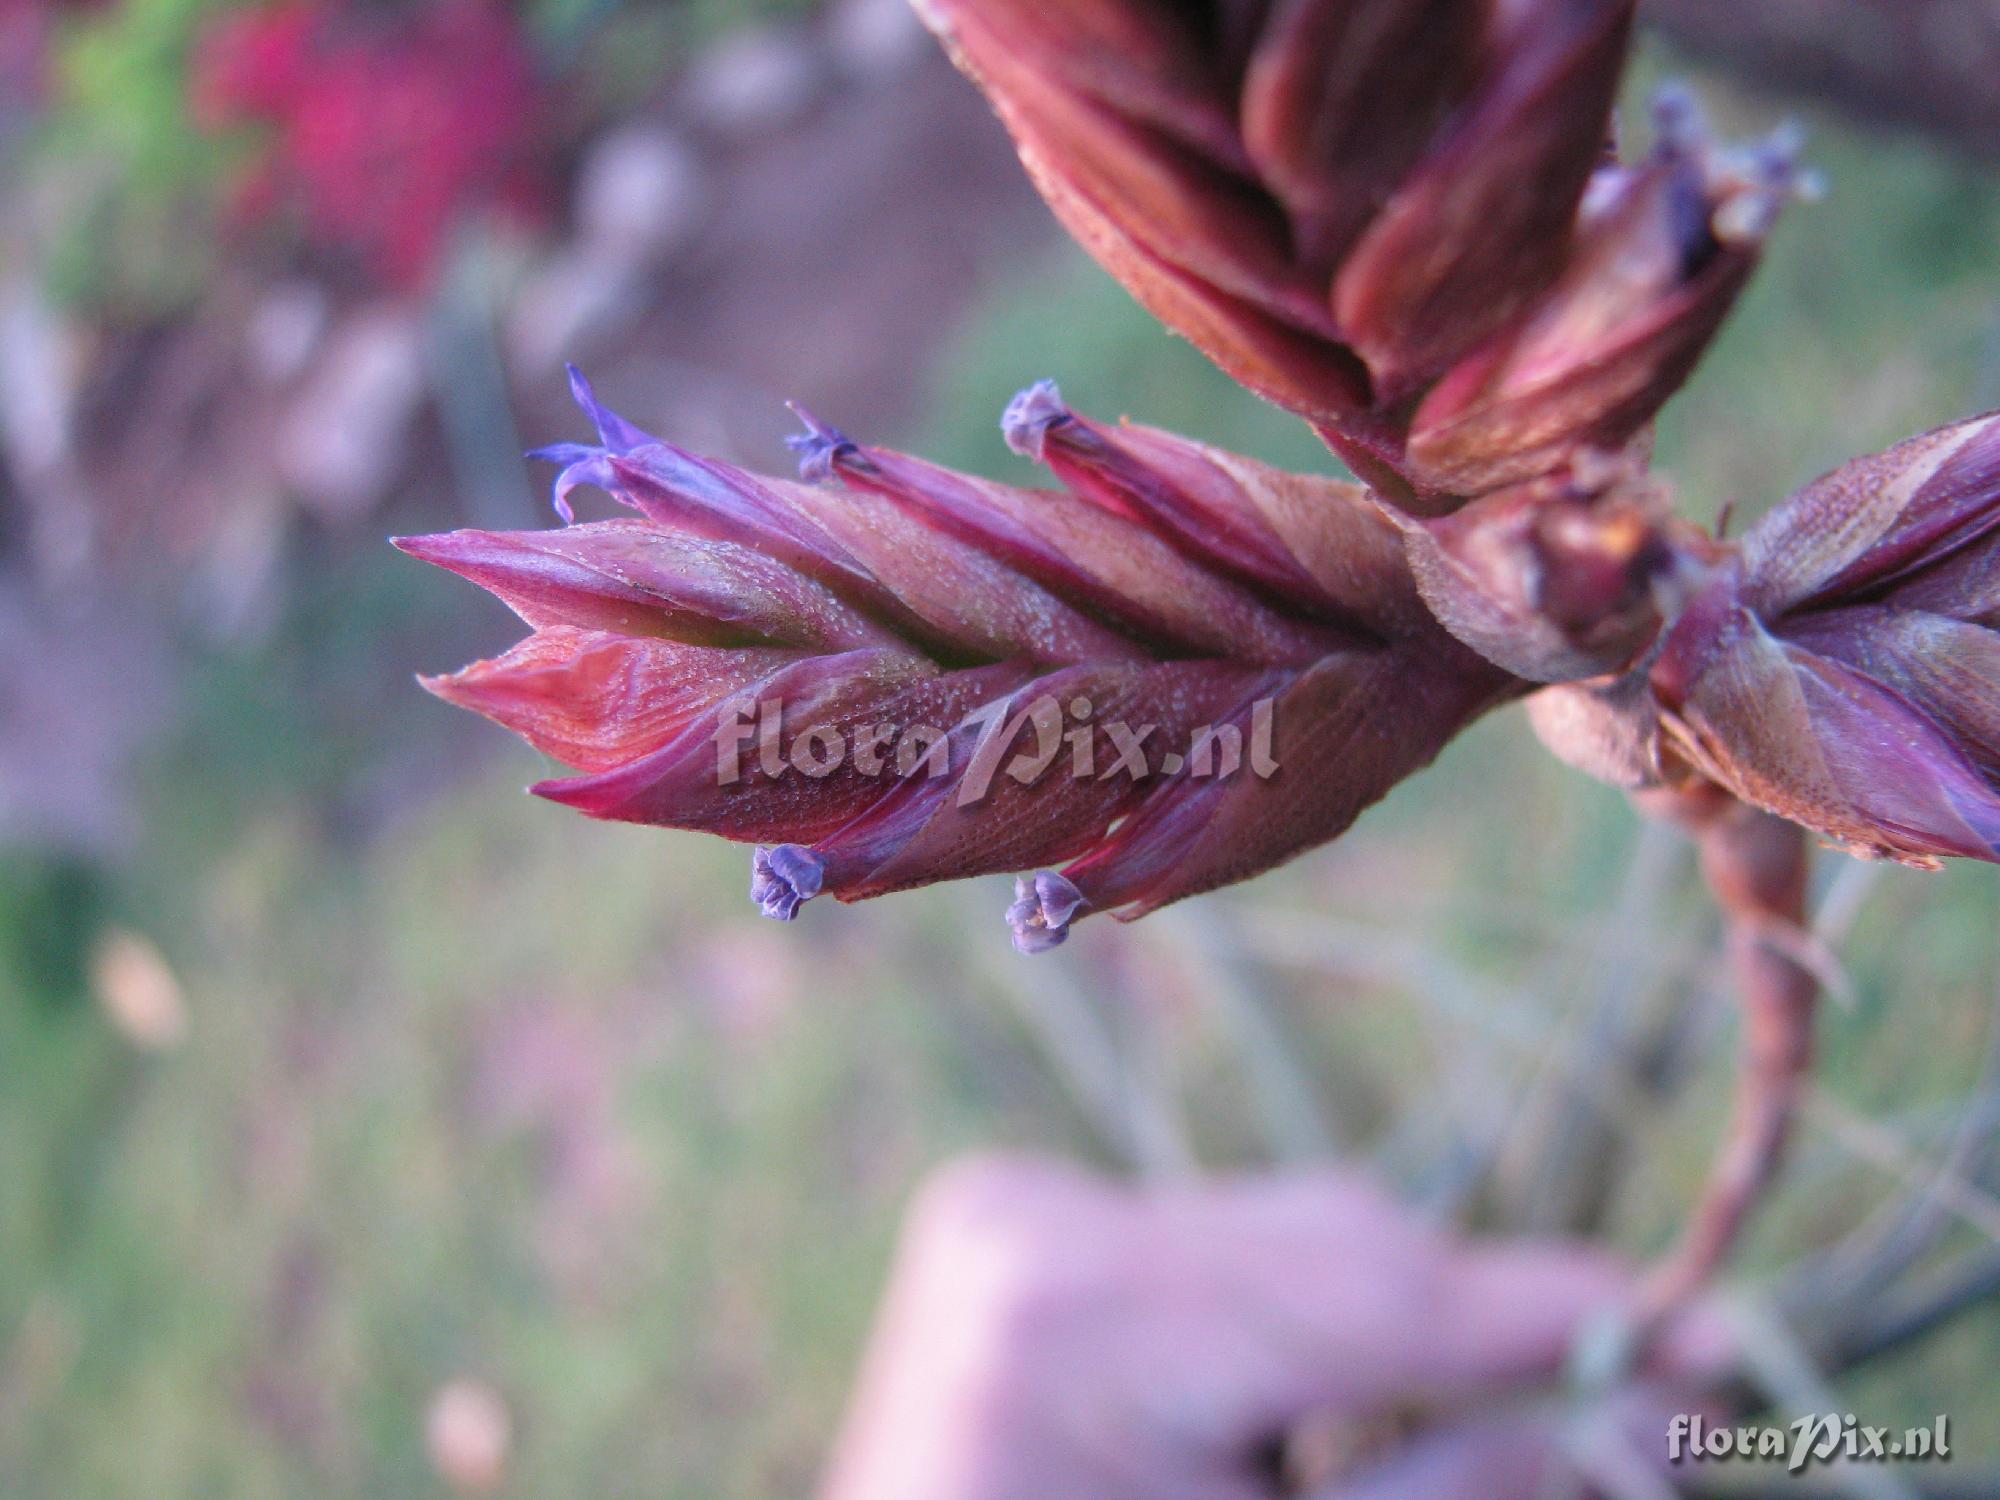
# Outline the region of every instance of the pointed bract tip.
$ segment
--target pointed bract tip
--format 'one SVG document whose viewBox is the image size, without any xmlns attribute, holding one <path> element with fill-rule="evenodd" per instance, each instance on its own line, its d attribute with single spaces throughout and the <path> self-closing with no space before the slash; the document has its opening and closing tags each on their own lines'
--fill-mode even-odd
<svg viewBox="0 0 2000 1500">
<path fill-rule="evenodd" d="M 1001 420 L 1001 429 L 1008 447 L 1017 454 L 1038 462 L 1042 460 L 1048 431 L 1072 419 L 1072 414 L 1054 380 L 1043 379 L 1018 392 L 1007 404 Z"/>
<path fill-rule="evenodd" d="M 793 843 L 773 846 L 758 846 L 753 855 L 750 895 L 765 916 L 780 921 L 792 921 L 803 904 L 819 894 L 823 888 L 826 866 L 826 859 L 805 847 Z"/>
<path fill-rule="evenodd" d="M 787 407 L 807 430 L 803 433 L 787 436 L 784 441 L 787 447 L 799 456 L 798 469 L 801 478 L 810 482 L 828 482 L 834 477 L 834 467 L 840 456 L 858 453 L 858 446 L 840 430 L 822 422 L 798 402 L 787 402 Z"/>
<path fill-rule="evenodd" d="M 1029 877 L 1016 877 L 1015 899 L 1006 912 L 1014 949 L 1025 955 L 1039 954 L 1059 946 L 1067 939 L 1071 922 L 1090 905 L 1075 885 L 1065 877 L 1055 872 L 1043 871 Z"/>
<path fill-rule="evenodd" d="M 391 545 L 404 554 L 463 576 L 471 576 L 471 570 L 481 563 L 518 552 L 520 548 L 517 534 L 486 531 L 474 528 L 459 528 L 452 531 L 390 538 Z"/>
</svg>

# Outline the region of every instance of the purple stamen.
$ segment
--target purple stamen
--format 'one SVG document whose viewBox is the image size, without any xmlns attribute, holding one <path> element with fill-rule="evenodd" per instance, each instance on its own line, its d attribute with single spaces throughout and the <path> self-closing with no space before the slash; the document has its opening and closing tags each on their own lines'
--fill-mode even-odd
<svg viewBox="0 0 2000 1500">
<path fill-rule="evenodd" d="M 1714 233 L 1724 243 L 1756 244 L 1768 235 L 1785 205 L 1793 201 L 1814 201 L 1824 190 L 1817 174 L 1802 167 L 1804 132 L 1794 123 L 1787 123 L 1763 140 L 1729 153 L 1724 169 L 1733 190 L 1719 205 L 1714 216 Z"/>
</svg>

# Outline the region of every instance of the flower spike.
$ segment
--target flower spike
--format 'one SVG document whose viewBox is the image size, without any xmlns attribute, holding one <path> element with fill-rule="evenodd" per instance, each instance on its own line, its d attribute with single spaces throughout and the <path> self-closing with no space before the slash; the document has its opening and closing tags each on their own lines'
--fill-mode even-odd
<svg viewBox="0 0 2000 1500">
<path fill-rule="evenodd" d="M 1775 508 L 1734 547 L 1717 550 L 1649 653 L 1626 676 L 1552 690 L 1535 701 L 1535 725 L 1563 758 L 1630 788 L 1710 781 L 1748 803 L 1798 823 L 1857 854 L 1929 867 L 1950 856 L 2000 861 L 2000 418 L 1987 416 L 1937 430 L 1836 469 Z"/>
<path fill-rule="evenodd" d="M 1075 238 L 1143 304 L 1247 387 L 1306 418 L 1388 500 L 1427 514 L 1560 470 L 1578 449 L 1623 449 L 1683 381 L 1740 292 L 1776 214 L 1803 180 L 1784 142 L 1734 151 L 1714 144 L 1684 91 L 1657 104 L 1654 152 L 1632 163 L 1605 159 L 1636 0 L 1526 0 L 1504 7 L 1467 0 L 1284 0 L 1253 6 L 1137 0 L 921 0 L 919 10 L 996 108 L 1037 187 Z M 1008 430 L 1032 456 L 1042 437 L 1027 406 Z"/>
<path fill-rule="evenodd" d="M 1031 491 L 977 479 L 857 442 L 809 416 L 800 446 L 816 485 L 757 476 L 651 438 L 600 405 L 580 378 L 576 390 L 605 444 L 565 450 L 567 483 L 599 483 L 638 515 L 539 533 L 456 532 L 397 544 L 490 589 L 534 630 L 503 656 L 424 683 L 435 695 L 494 719 L 580 773 L 533 789 L 590 816 L 705 830 L 755 844 L 751 895 L 768 915 L 786 920 L 821 892 L 849 901 L 946 879 L 1031 870 L 1009 919 L 1024 952 L 1054 947 L 1085 911 L 1130 915 L 1249 876 L 1333 837 L 1475 717 L 1518 691 L 1516 681 L 1441 631 L 1420 602 L 1395 529 L 1356 487 L 1277 471 L 1144 428 L 1107 428 L 1068 410 L 1046 384 L 1016 403 L 1016 420 L 1042 432 L 1044 457 L 1068 489 Z"/>
</svg>

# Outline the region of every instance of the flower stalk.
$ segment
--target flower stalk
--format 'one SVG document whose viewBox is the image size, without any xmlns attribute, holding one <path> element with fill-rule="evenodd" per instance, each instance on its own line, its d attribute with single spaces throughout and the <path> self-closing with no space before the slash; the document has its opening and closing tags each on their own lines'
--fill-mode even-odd
<svg viewBox="0 0 2000 1500">
<path fill-rule="evenodd" d="M 1642 794 L 1642 806 L 1686 829 L 1696 842 L 1702 874 L 1724 918 L 1726 953 L 1743 1027 L 1734 1097 L 1721 1143 L 1675 1247 L 1651 1269 L 1639 1292 L 1636 1322 L 1649 1331 L 1709 1283 L 1725 1263 L 1782 1165 L 1809 1074 L 1820 981 L 1802 956 L 1808 945 L 1806 902 L 1810 855 L 1803 829 L 1749 807 L 1711 786 Z"/>
</svg>

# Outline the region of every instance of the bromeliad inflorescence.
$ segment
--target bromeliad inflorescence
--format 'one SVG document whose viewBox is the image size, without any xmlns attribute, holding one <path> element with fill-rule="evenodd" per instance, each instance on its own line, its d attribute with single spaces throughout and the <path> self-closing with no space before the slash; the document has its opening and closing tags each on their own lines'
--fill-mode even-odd
<svg viewBox="0 0 2000 1500">
<path fill-rule="evenodd" d="M 1069 862 L 1027 883 L 1010 919 L 1021 947 L 1051 947 L 1086 909 L 1135 914 L 1258 872 L 1330 838 L 1516 684 L 1439 627 L 1417 594 L 1397 531 L 1356 485 L 1285 473 L 1151 429 L 1106 427 L 1066 410 L 1052 386 L 1035 387 L 1010 411 L 1009 437 L 1045 460 L 1068 488 L 1041 492 L 975 479 L 814 426 L 800 444 L 811 484 L 750 474 L 647 436 L 600 407 L 579 377 L 577 394 L 599 423 L 601 447 L 559 449 L 558 504 L 576 484 L 599 484 L 641 515 L 529 534 L 464 531 L 398 543 L 498 593 L 537 630 L 508 655 L 426 683 L 438 695 L 492 717 L 585 774 L 535 789 L 593 816 L 708 830 L 759 843 L 752 891 L 767 914 L 787 919 L 821 890 L 850 900 L 948 879 Z M 1026 777 L 1013 774 L 1015 743 L 1047 735 L 1053 715 L 1063 752 Z M 918 756 L 888 756 L 916 733 L 932 735 Z M 1263 740 L 1261 768 L 1244 757 L 1250 740 Z"/>
<path fill-rule="evenodd" d="M 1142 302 L 1244 385 L 1307 419 L 1364 483 L 1283 472 L 1158 431 L 1083 418 L 1044 383 L 1007 408 L 1008 442 L 1053 471 L 1061 489 L 1029 490 L 953 473 L 806 421 L 800 481 L 755 476 L 642 433 L 577 388 L 600 442 L 556 448 L 558 510 L 577 485 L 601 487 L 639 515 L 540 533 L 459 532 L 400 543 L 505 598 L 536 632 L 507 655 L 429 683 L 584 773 L 536 789 L 592 815 L 706 830 L 757 843 L 752 894 L 781 919 L 823 890 L 845 900 L 991 871 L 1024 872 L 1008 919 L 1024 952 L 1054 946 L 1085 911 L 1132 915 L 1252 875 L 1328 839 L 1485 710 L 1519 697 L 1552 750 L 1689 826 L 1726 915 L 1753 1034 L 1736 1123 L 1685 1253 L 1661 1278 L 1670 1300 L 1712 1268 L 1776 1160 L 1806 1056 L 1816 968 L 1802 929 L 1807 828 L 1856 852 L 1919 863 L 2000 855 L 2000 418 L 1952 426 L 1836 471 L 1729 543 L 1680 518 L 1649 464 L 1651 419 L 1690 373 L 1747 279 L 1786 200 L 1806 188 L 1790 139 L 1723 147 L 1680 92 L 1659 98 L 1647 149 L 1622 157 L 1612 116 L 1635 0 L 919 0 L 919 8 L 995 105 L 1044 197 L 1087 249 Z M 936 731 L 924 754 L 886 776 L 813 748 L 914 724 Z M 1118 774 L 993 775 L 994 757 L 1037 737 Z M 1269 774 L 1202 774 L 1217 744 L 1237 745 L 1263 712 Z M 770 703 L 780 717 L 748 767 L 717 765 Z"/>
</svg>

